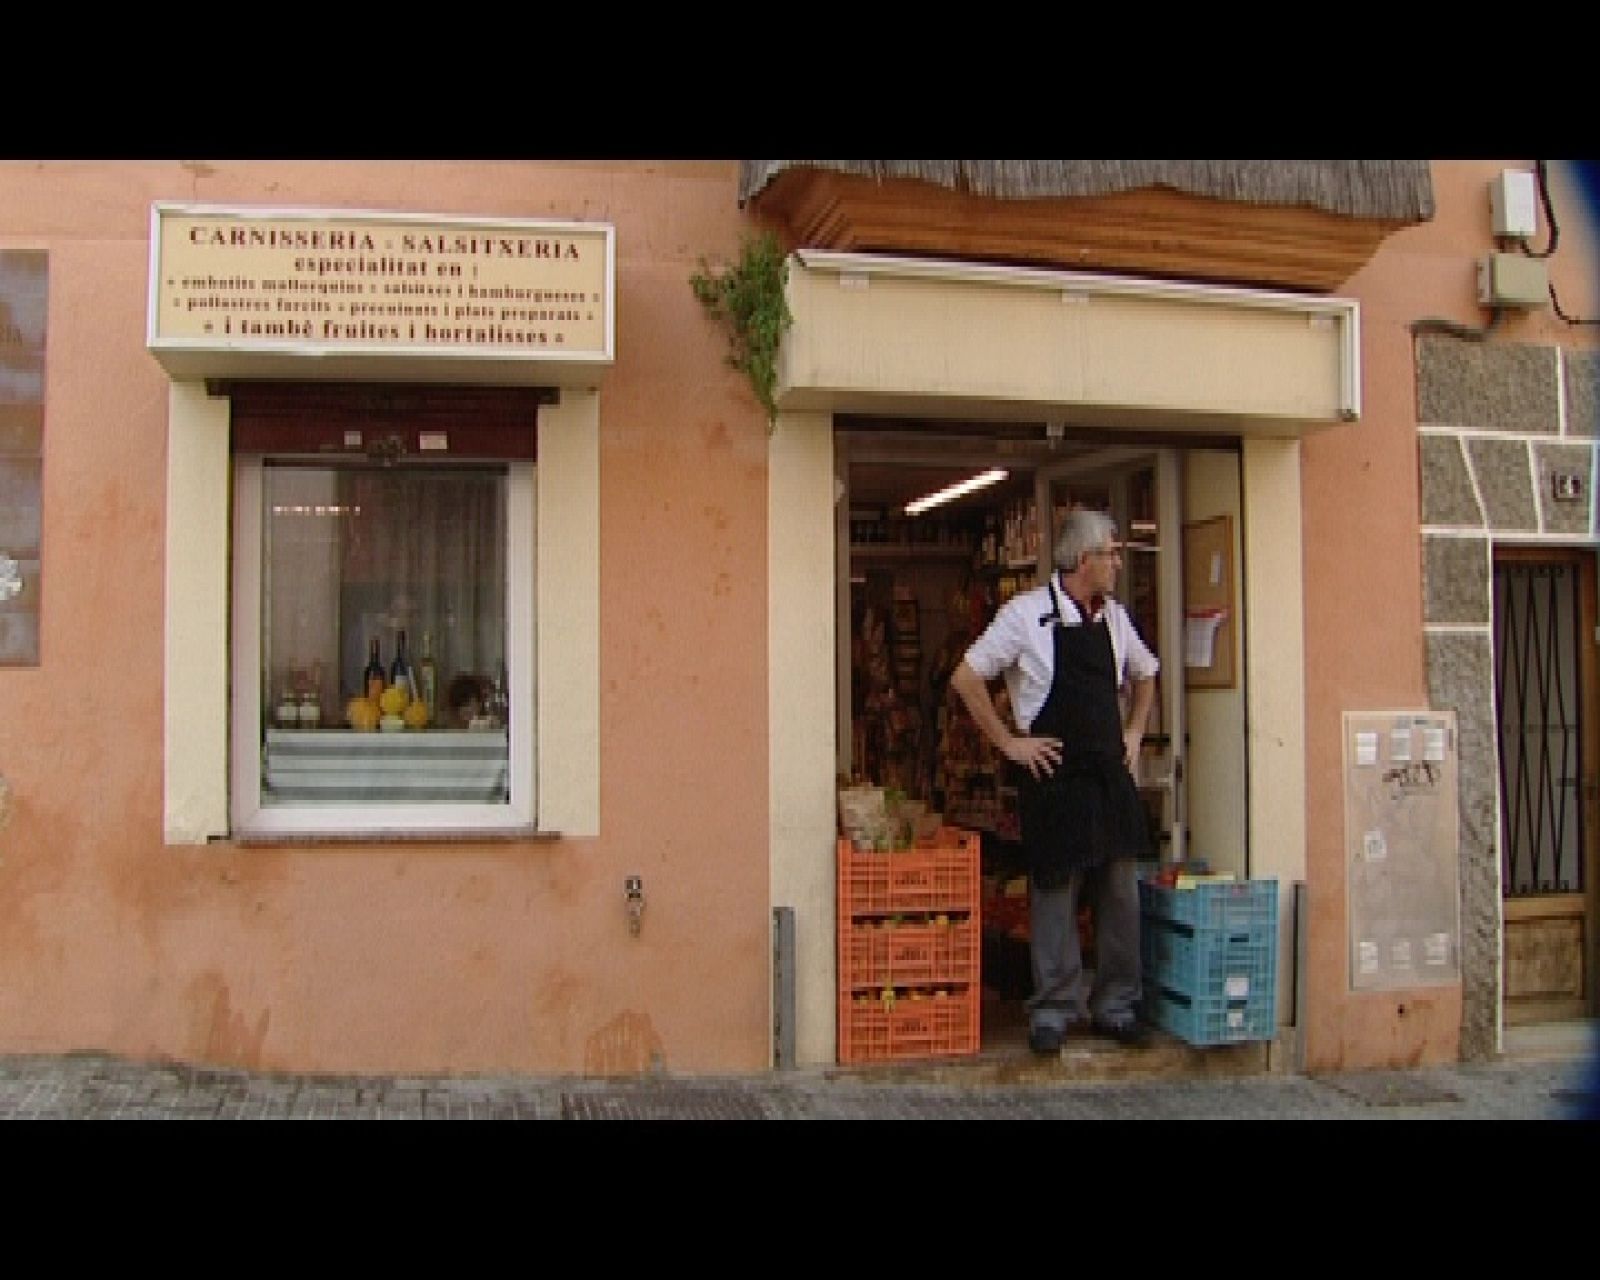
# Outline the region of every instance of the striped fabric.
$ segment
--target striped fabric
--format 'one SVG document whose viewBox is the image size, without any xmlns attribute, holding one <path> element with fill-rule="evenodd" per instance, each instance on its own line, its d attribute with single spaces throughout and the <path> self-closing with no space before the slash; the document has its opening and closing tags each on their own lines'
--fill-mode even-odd
<svg viewBox="0 0 1600 1280">
<path fill-rule="evenodd" d="M 508 731 L 405 731 L 399 733 L 268 729 L 263 755 L 263 804 L 473 803 L 505 805 L 508 801 Z"/>
</svg>

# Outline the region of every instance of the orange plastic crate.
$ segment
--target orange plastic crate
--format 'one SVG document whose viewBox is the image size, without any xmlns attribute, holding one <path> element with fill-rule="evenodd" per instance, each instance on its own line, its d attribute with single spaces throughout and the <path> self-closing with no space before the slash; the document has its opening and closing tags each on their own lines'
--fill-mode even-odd
<svg viewBox="0 0 1600 1280">
<path fill-rule="evenodd" d="M 894 852 L 859 852 L 846 836 L 838 841 L 838 912 L 841 925 L 863 915 L 951 913 L 977 913 L 982 841 L 978 833 L 948 827 L 942 828 L 932 844 Z"/>
<path fill-rule="evenodd" d="M 981 941 L 978 921 L 970 915 L 940 924 L 925 919 L 886 927 L 842 923 L 839 932 L 839 972 L 842 989 L 976 984 L 979 980 Z"/>
<path fill-rule="evenodd" d="M 839 1012 L 839 1062 L 846 1063 L 910 1060 L 975 1054 L 979 1051 L 980 991 L 976 985 L 940 997 L 924 991 L 920 1000 L 901 992 L 890 1005 L 877 998 L 861 1001 L 850 993 L 841 993 Z"/>
</svg>

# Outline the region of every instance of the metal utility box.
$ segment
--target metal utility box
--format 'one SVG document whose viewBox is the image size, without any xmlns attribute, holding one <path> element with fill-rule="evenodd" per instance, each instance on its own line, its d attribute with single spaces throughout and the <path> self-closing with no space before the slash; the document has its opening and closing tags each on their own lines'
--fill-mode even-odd
<svg viewBox="0 0 1600 1280">
<path fill-rule="evenodd" d="M 1460 982 L 1458 747 L 1454 712 L 1346 713 L 1344 727 L 1345 793 L 1350 990 L 1378 990 L 1451 985 Z"/>
<path fill-rule="evenodd" d="M 1478 284 L 1479 302 L 1486 306 L 1532 309 L 1544 306 L 1549 300 L 1548 272 L 1544 261 L 1510 253 L 1497 253 L 1480 260 L 1478 266 Z"/>
</svg>

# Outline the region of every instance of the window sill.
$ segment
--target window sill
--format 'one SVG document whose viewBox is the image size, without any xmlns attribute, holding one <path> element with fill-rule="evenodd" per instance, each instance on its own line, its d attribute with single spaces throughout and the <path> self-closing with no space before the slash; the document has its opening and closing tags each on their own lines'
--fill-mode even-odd
<svg viewBox="0 0 1600 1280">
<path fill-rule="evenodd" d="M 235 832 L 225 841 L 239 847 L 324 846 L 342 845 L 550 843 L 562 839 L 562 833 L 530 827 L 517 828 L 479 828 L 428 830 L 381 830 L 313 833 L 295 832 Z"/>
</svg>

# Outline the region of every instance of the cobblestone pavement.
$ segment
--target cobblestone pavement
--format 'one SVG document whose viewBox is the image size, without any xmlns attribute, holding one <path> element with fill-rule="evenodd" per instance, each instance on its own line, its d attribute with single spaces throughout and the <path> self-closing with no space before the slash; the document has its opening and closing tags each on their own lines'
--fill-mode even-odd
<svg viewBox="0 0 1600 1280">
<path fill-rule="evenodd" d="M 0 1119 L 77 1120 L 143 1119 L 720 1120 L 1045 1120 L 1312 1119 L 1343 1120 L 1548 1120 L 1600 1118 L 1599 1068 L 1584 1059 L 1508 1060 L 1419 1070 L 1315 1077 L 1269 1074 L 1216 1078 L 964 1085 L 910 1083 L 807 1069 L 736 1077 L 654 1077 L 633 1079 L 280 1076 L 161 1063 L 140 1063 L 98 1055 L 0 1057 Z"/>
</svg>

